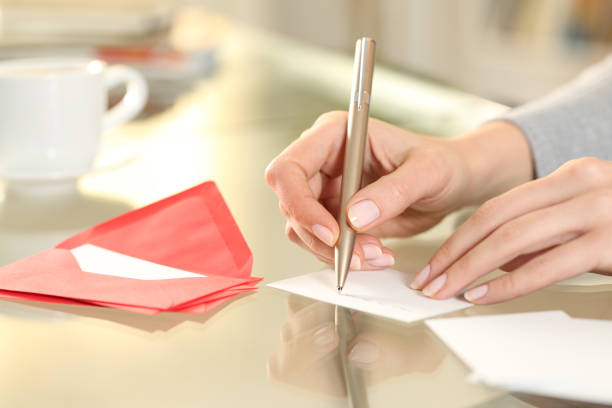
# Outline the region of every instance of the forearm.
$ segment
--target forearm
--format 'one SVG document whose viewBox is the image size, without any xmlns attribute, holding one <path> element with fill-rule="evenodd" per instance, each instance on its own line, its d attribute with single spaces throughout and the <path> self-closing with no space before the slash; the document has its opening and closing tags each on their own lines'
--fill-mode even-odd
<svg viewBox="0 0 612 408">
<path fill-rule="evenodd" d="M 612 56 L 599 64 L 590 68 L 575 80 L 547 96 L 508 112 L 497 119 L 451 141 L 466 159 L 469 177 L 466 205 L 480 203 L 534 178 L 548 175 L 569 160 L 590 156 L 612 161 Z"/>
</svg>

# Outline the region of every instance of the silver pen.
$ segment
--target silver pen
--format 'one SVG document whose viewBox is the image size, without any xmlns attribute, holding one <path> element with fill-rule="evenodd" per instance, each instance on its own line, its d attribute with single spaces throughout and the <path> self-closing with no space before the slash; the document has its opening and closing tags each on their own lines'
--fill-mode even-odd
<svg viewBox="0 0 612 408">
<path fill-rule="evenodd" d="M 363 37 L 358 40 L 356 44 L 352 86 L 348 118 L 341 191 L 341 204 L 338 219 L 340 230 L 340 235 L 334 250 L 338 292 L 341 293 L 347 278 L 354 247 L 356 233 L 349 225 L 347 221 L 347 203 L 356 192 L 360 189 L 362 181 L 363 163 L 366 144 L 370 101 L 375 55 L 375 41 L 369 38 Z"/>
</svg>

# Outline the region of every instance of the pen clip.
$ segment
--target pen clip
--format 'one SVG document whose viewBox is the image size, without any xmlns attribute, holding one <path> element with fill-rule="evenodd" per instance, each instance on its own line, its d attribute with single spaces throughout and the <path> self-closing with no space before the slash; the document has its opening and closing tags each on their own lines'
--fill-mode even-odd
<svg viewBox="0 0 612 408">
<path fill-rule="evenodd" d="M 358 39 L 356 46 L 353 82 L 353 90 L 351 94 L 351 103 L 357 102 L 357 106 L 358 110 L 362 109 L 364 104 L 370 104 L 370 98 L 374 60 L 374 53 L 375 43 L 372 39 L 365 37 Z"/>
</svg>

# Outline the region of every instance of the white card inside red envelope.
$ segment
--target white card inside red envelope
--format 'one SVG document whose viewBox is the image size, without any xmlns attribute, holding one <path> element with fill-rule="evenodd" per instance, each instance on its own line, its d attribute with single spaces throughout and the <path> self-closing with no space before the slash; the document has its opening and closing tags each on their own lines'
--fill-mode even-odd
<svg viewBox="0 0 612 408">
<path fill-rule="evenodd" d="M 238 294 L 254 289 L 260 278 L 251 277 L 252 255 L 217 187 L 213 182 L 208 182 L 143 208 L 132 211 L 80 233 L 50 249 L 0 268 L 0 297 L 58 303 L 98 305 L 149 314 L 165 311 L 188 313 L 202 313 L 210 310 Z"/>
</svg>

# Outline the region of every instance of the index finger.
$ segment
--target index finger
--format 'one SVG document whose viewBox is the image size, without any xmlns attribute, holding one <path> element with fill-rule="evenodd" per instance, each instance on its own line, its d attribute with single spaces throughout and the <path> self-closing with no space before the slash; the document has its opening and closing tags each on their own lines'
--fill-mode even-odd
<svg viewBox="0 0 612 408">
<path fill-rule="evenodd" d="M 287 218 L 293 219 L 328 245 L 332 246 L 338 238 L 339 228 L 335 219 L 319 201 L 310 187 L 309 180 L 320 172 L 329 177 L 335 177 L 341 173 L 343 146 L 346 132 L 347 116 L 346 112 L 331 112 L 321 116 L 310 129 L 306 131 L 277 157 L 270 164 L 266 170 L 266 180 L 278 197 L 281 210 Z"/>
</svg>

